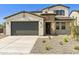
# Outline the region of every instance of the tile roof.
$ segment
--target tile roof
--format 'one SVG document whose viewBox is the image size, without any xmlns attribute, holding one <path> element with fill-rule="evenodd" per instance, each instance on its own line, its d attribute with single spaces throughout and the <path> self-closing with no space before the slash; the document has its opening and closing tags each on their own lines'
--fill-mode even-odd
<svg viewBox="0 0 79 59">
<path fill-rule="evenodd" d="M 3 18 L 6 19 L 10 17 L 14 16 L 21 13 L 28 13 L 42 18 L 44 17 L 31 13 L 26 11 L 22 11 L 18 12 L 9 16 Z"/>
</svg>

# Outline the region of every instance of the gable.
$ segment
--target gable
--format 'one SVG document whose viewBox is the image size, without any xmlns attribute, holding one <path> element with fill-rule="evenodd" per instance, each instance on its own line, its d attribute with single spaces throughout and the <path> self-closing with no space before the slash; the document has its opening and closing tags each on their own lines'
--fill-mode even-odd
<svg viewBox="0 0 79 59">
<path fill-rule="evenodd" d="M 44 18 L 40 16 L 38 16 L 38 15 L 26 12 L 19 12 L 21 13 L 17 13 L 9 16 L 5 18 L 7 22 L 8 21 L 23 21 L 32 20 L 34 21 L 39 20 Z"/>
<path fill-rule="evenodd" d="M 33 14 L 29 12 L 23 11 L 16 13 L 6 17 L 3 19 L 8 19 L 18 17 L 18 18 L 21 17 L 26 17 L 26 13 L 27 14 L 37 17 L 42 18 L 44 18 L 38 15 L 34 14 Z"/>
</svg>

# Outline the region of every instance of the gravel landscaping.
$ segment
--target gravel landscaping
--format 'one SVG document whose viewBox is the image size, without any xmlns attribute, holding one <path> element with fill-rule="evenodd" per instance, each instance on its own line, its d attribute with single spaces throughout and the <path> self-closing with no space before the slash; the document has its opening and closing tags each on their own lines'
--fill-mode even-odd
<svg viewBox="0 0 79 59">
<path fill-rule="evenodd" d="M 39 37 L 31 51 L 31 53 L 36 54 L 79 54 L 79 41 L 75 40 L 76 39 L 71 39 L 69 36 L 65 35 L 60 35 L 58 36 L 49 36 Z"/>
</svg>

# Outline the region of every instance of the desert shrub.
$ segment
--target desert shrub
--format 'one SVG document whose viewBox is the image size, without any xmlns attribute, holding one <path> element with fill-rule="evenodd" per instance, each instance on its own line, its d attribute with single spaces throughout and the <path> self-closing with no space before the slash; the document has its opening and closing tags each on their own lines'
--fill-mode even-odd
<svg viewBox="0 0 79 59">
<path fill-rule="evenodd" d="M 68 37 L 64 37 L 64 42 L 68 42 Z"/>
<path fill-rule="evenodd" d="M 61 45 L 63 45 L 63 42 L 61 41 L 58 43 Z"/>
<path fill-rule="evenodd" d="M 68 40 L 66 39 L 64 39 L 64 42 L 68 42 Z"/>
<path fill-rule="evenodd" d="M 44 43 L 46 43 L 46 40 L 41 41 Z"/>
<path fill-rule="evenodd" d="M 79 33 L 79 26 L 76 25 L 78 24 L 74 24 L 74 21 L 72 21 L 70 27 L 71 33 L 71 37 L 79 41 L 78 35 Z M 75 20 L 76 20 L 76 19 L 75 18 Z"/>
<path fill-rule="evenodd" d="M 79 50 L 79 46 L 75 46 L 74 48 L 75 50 Z"/>
<path fill-rule="evenodd" d="M 50 45 L 46 45 L 45 49 L 49 51 L 51 48 L 52 50 L 52 46 Z"/>
<path fill-rule="evenodd" d="M 48 38 L 51 39 L 50 35 Z"/>
</svg>

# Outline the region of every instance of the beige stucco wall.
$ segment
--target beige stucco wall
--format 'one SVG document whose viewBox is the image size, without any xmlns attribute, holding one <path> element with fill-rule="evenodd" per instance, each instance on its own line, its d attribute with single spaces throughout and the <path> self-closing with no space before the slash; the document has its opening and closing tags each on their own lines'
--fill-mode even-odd
<svg viewBox="0 0 79 59">
<path fill-rule="evenodd" d="M 44 25 L 44 34 L 46 29 L 45 26 L 46 28 L 45 23 L 48 22 L 52 23 L 51 24 L 50 27 L 51 25 L 50 31 L 51 29 L 51 34 L 54 34 L 55 32 L 55 24 L 56 26 L 55 21 L 55 15 L 51 15 L 53 14 L 49 15 L 51 14 L 47 15 L 41 15 L 45 18 L 44 21 L 45 22 Z"/>
<path fill-rule="evenodd" d="M 75 11 L 74 11 L 70 14 L 70 18 L 71 17 L 75 19 L 74 24 L 79 26 L 79 13 Z"/>
<path fill-rule="evenodd" d="M 6 19 L 6 35 L 11 35 L 11 22 L 14 21 L 18 22 L 19 21 L 39 21 L 39 27 L 38 25 L 39 29 L 39 35 L 43 35 L 44 34 L 44 30 L 43 27 L 44 23 L 43 18 L 37 16 L 27 13 L 26 14 L 25 12 L 25 17 L 23 17 L 24 14 L 22 13 L 19 14 L 11 17 L 10 17 Z"/>
<path fill-rule="evenodd" d="M 45 13 L 45 11 L 49 12 L 49 13 L 54 13 L 54 10 L 64 10 L 65 11 L 65 15 L 64 16 L 68 16 L 68 8 L 62 6 L 56 6 L 56 7 L 53 7 L 48 9 L 44 9 L 44 10 L 42 10 L 43 13 Z M 59 14 L 58 16 L 60 16 Z M 62 15 L 63 16 L 63 15 Z"/>
</svg>

